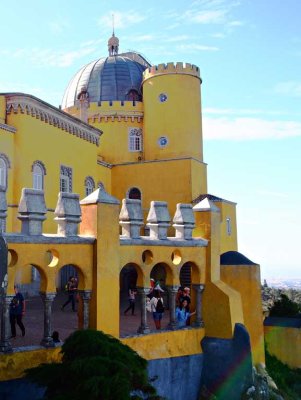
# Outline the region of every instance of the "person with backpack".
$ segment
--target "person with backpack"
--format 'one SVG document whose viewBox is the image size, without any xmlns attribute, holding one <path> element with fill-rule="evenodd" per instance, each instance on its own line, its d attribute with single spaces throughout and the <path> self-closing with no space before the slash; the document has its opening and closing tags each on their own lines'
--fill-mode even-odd
<svg viewBox="0 0 301 400">
<path fill-rule="evenodd" d="M 155 288 L 154 292 L 154 296 L 151 298 L 150 302 L 151 310 L 153 314 L 153 319 L 157 330 L 161 330 L 161 321 L 163 316 L 164 310 L 163 297 L 162 299 L 161 292 Z"/>
<path fill-rule="evenodd" d="M 77 280 L 76 278 L 72 276 L 73 277 L 69 277 L 67 284 L 65 286 L 65 290 L 68 295 L 68 298 L 66 302 L 61 306 L 61 310 L 64 311 L 65 306 L 71 303 L 73 312 L 76 312 L 75 305 L 76 294 L 78 287 Z"/>
</svg>

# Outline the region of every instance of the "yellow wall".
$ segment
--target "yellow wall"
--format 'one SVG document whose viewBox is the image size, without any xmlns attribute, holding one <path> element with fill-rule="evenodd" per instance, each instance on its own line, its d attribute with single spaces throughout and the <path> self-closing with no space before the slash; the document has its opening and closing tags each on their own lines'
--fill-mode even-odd
<svg viewBox="0 0 301 400">
<path fill-rule="evenodd" d="M 163 159 L 177 157 L 193 157 L 202 161 L 203 157 L 202 152 L 201 100 L 200 95 L 200 78 L 196 75 L 189 75 L 176 72 L 173 64 L 162 75 L 159 71 L 149 75 L 145 74 L 145 78 L 143 82 L 144 120 L 145 154 L 145 159 Z M 169 142 L 167 146 L 161 149 L 158 143 L 158 139 L 162 136 L 167 136 Z M 162 93 L 166 94 L 168 98 L 166 102 L 159 102 L 159 95 Z"/>
<path fill-rule="evenodd" d="M 0 361 L 0 381 L 4 381 L 8 380 L 21 378 L 23 376 L 26 369 L 35 367 L 43 363 L 59 362 L 61 359 L 60 350 L 62 349 L 58 346 L 57 348 L 47 349 L 42 349 L 27 351 L 22 351 L 16 352 L 9 354 L 1 354 Z"/>
<path fill-rule="evenodd" d="M 180 271 L 183 265 L 188 262 L 193 262 L 192 282 L 197 284 L 204 283 L 205 279 L 206 253 L 205 247 L 183 247 L 161 246 L 141 246 L 133 245 L 131 246 L 120 246 L 120 270 L 126 265 L 130 263 L 135 264 L 138 268 L 138 280 L 137 285 L 140 286 L 148 287 L 150 282 L 151 272 L 154 266 L 159 263 L 164 263 L 167 274 L 165 283 L 168 285 L 179 285 L 180 281 L 179 282 Z M 142 255 L 145 250 L 152 252 L 152 259 L 145 262 L 142 261 Z M 172 253 L 176 250 L 179 258 L 174 259 L 174 263 L 172 260 Z"/>
<path fill-rule="evenodd" d="M 220 276 L 220 211 L 213 202 L 208 202 L 208 207 L 202 211 L 200 210 L 195 210 L 196 221 L 196 225 L 201 228 L 202 234 L 201 236 L 208 240 L 208 245 L 206 248 L 206 263 L 205 286 L 203 297 L 203 312 L 206 331 L 207 336 L 222 338 L 232 338 L 236 323 L 244 323 L 244 316 L 242 306 L 241 297 L 239 293 L 228 285 L 221 281 Z"/>
<path fill-rule="evenodd" d="M 183 160 L 176 160 L 156 162 L 148 162 L 136 164 L 128 164 L 112 167 L 112 185 L 111 192 L 116 198 L 120 199 L 125 198 L 128 191 L 131 187 L 135 187 L 139 188 L 142 194 L 142 206 L 146 213 L 150 206 L 151 200 L 160 200 L 167 201 L 171 218 L 173 217 L 175 212 L 177 203 L 190 203 L 193 197 L 192 190 L 192 179 L 195 185 L 194 192 L 202 193 L 206 190 L 206 165 L 189 159 Z"/>
<path fill-rule="evenodd" d="M 187 330 L 186 329 L 182 330 L 166 332 L 161 332 L 160 336 L 152 334 L 143 336 L 121 339 L 121 341 L 129 346 L 141 356 L 148 360 L 176 357 L 199 354 L 203 352 L 202 351 L 200 343 L 205 335 L 205 331 L 202 327 L 197 329 Z"/>
<path fill-rule="evenodd" d="M 301 354 L 300 350 L 301 346 L 301 333 L 300 329 L 296 328 L 281 327 L 273 326 L 264 326 L 264 337 L 267 348 L 270 354 L 275 356 L 282 362 L 286 364 L 292 368 L 301 368 Z"/>
<path fill-rule="evenodd" d="M 261 287 L 260 274 L 260 269 L 259 265 L 240 265 L 230 266 L 221 266 L 221 279 L 241 295 L 244 318 L 244 323 L 250 335 L 253 363 L 256 364 L 265 362 L 264 349 L 264 343 L 262 319 Z"/>
<path fill-rule="evenodd" d="M 13 168 L 15 159 L 14 156 L 14 140 L 16 133 L 9 132 L 5 130 L 0 128 L 0 152 L 6 155 L 9 160 L 11 166 L 8 170 L 8 185 L 6 193 L 6 198 L 8 206 L 8 214 L 6 226 L 7 231 L 12 231 L 12 220 L 14 213 L 14 209 L 11 207 L 14 203 L 15 205 L 13 197 L 14 189 L 12 182 L 13 182 Z"/>
<path fill-rule="evenodd" d="M 236 209 L 236 204 L 231 202 L 224 201 L 220 202 L 214 201 L 214 205 L 220 210 L 220 254 L 222 254 L 228 251 L 238 251 L 237 234 Z M 193 236 L 197 237 L 206 235 L 204 222 L 200 220 L 200 223 L 197 223 L 195 228 L 193 232 Z M 227 218 L 230 218 L 231 222 L 231 235 L 228 234 L 227 222 Z M 201 193 L 206 193 L 205 191 Z"/>
<path fill-rule="evenodd" d="M 32 265 L 36 267 L 40 273 L 41 277 L 41 291 L 55 293 L 56 291 L 56 277 L 62 267 L 68 264 L 72 264 L 77 267 L 79 274 L 79 289 L 92 289 L 93 253 L 93 244 L 54 244 L 56 245 L 42 244 L 9 243 L 8 248 L 10 252 L 9 255 L 8 275 L 9 281 L 8 289 L 8 294 L 14 294 L 14 288 L 15 278 L 21 278 L 24 270 L 26 271 L 28 265 Z M 15 282 L 20 284 L 20 281 Z"/>
<path fill-rule="evenodd" d="M 46 206 L 52 210 L 48 214 L 48 219 L 44 223 L 44 231 L 55 232 L 57 228 L 56 224 L 53 220 L 54 216 L 53 212 L 56 206 L 58 193 L 60 189 L 60 164 L 73 168 L 72 169 L 73 192 L 79 194 L 81 199 L 86 196 L 84 183 L 87 176 L 92 176 L 96 186 L 99 179 L 110 185 L 110 181 L 107 169 L 97 165 L 97 154 L 99 150 L 97 146 L 70 134 L 60 129 L 33 117 L 25 114 L 12 114 L 8 116 L 8 124 L 17 128 L 17 132 L 13 135 L 13 143 L 6 139 L 4 142 L 9 147 L 7 156 L 11 157 L 12 145 L 14 149 L 12 160 L 12 169 L 9 178 L 9 189 L 14 191 L 11 199 L 9 191 L 7 199 L 9 203 L 14 205 L 18 205 L 23 187 L 31 188 L 33 186 L 31 169 L 34 161 L 40 160 L 45 166 L 47 175 L 44 178 L 44 185 Z M 17 219 L 17 208 L 14 208 L 12 227 L 14 231 L 19 231 L 20 227 L 20 223 Z"/>
<path fill-rule="evenodd" d="M 215 202 L 215 205 L 220 208 L 221 212 L 221 254 L 228 251 L 238 251 L 237 238 L 237 233 L 236 210 L 236 203 L 225 202 Z M 231 229 L 231 233 L 229 236 L 227 226 L 227 218 L 230 218 Z"/>
</svg>

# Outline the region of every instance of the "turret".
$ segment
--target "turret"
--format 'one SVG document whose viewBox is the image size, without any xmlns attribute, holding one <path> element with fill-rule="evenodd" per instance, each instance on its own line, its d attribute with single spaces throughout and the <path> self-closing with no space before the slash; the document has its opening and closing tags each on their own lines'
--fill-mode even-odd
<svg viewBox="0 0 301 400">
<path fill-rule="evenodd" d="M 199 68 L 194 65 L 179 63 L 168 63 L 150 67 L 144 71 L 143 80 L 144 120 L 145 155 L 145 159 L 149 160 L 156 159 L 184 158 L 191 157 L 203 162 L 202 139 L 201 102 L 200 85 L 201 81 Z"/>
</svg>

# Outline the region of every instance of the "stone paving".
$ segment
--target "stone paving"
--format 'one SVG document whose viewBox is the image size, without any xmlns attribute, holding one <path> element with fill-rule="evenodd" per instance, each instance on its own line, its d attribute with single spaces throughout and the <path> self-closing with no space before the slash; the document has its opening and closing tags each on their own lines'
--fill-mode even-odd
<svg viewBox="0 0 301 400">
<path fill-rule="evenodd" d="M 20 328 L 16 325 L 17 337 L 10 340 L 13 347 L 34 346 L 39 346 L 43 335 L 43 320 L 44 316 L 42 299 L 38 296 L 34 297 L 30 297 L 26 299 L 26 312 L 23 321 L 27 332 L 23 338 L 21 334 Z M 52 330 L 55 330 L 59 332 L 60 338 L 63 341 L 74 331 L 78 328 L 78 319 L 77 312 L 73 312 L 71 308 L 71 303 L 65 307 L 64 311 L 61 311 L 61 306 L 66 300 L 68 296 L 64 293 L 58 293 L 53 303 L 52 312 Z M 128 306 L 127 300 L 122 300 L 120 308 L 120 337 L 132 336 L 137 334 L 137 330 L 140 325 L 141 316 L 141 307 L 140 309 L 139 299 L 137 299 L 135 311 L 135 315 L 131 315 L 130 311 L 124 316 L 124 311 Z M 169 313 L 167 309 L 162 320 L 162 330 L 166 329 L 169 322 Z M 149 326 L 152 332 L 156 332 L 151 313 L 147 313 Z"/>
</svg>

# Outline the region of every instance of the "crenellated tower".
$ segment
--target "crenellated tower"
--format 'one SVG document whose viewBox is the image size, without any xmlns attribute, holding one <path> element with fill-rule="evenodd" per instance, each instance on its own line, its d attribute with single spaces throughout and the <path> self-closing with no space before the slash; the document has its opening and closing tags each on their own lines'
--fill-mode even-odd
<svg viewBox="0 0 301 400">
<path fill-rule="evenodd" d="M 145 70 L 143 76 L 144 125 L 145 149 L 145 159 L 158 159 L 183 158 L 192 157 L 199 161 L 203 162 L 202 137 L 201 102 L 201 96 L 200 85 L 201 81 L 199 68 L 194 65 L 179 63 L 168 63 L 150 67 Z"/>
</svg>

